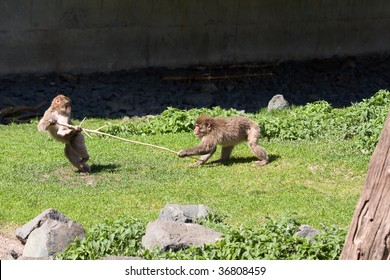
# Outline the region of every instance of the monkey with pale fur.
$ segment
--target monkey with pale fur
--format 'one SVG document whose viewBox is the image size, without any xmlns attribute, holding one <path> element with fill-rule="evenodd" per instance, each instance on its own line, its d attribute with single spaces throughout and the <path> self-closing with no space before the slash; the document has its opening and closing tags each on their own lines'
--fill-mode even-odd
<svg viewBox="0 0 390 280">
<path fill-rule="evenodd" d="M 53 100 L 50 107 L 45 111 L 44 115 L 38 124 L 38 131 L 48 131 L 54 139 L 65 144 L 65 150 L 64 148 L 65 155 L 72 164 L 74 166 L 81 172 L 90 173 L 90 166 L 85 163 L 89 160 L 89 155 L 87 151 L 83 134 L 81 132 L 81 127 L 76 125 L 74 129 L 59 125 L 58 123 L 72 125 L 70 117 L 71 111 L 71 99 L 63 95 L 57 95 Z"/>
<path fill-rule="evenodd" d="M 247 141 L 248 145 L 253 153 L 259 160 L 254 163 L 253 166 L 261 166 L 266 165 L 269 161 L 267 153 L 258 143 L 260 136 L 260 128 L 258 124 L 249 118 L 240 116 L 227 118 L 213 117 L 206 115 L 201 115 L 196 119 L 195 124 L 194 133 L 196 137 L 201 138 L 201 142 L 198 146 L 180 151 L 178 154 L 179 157 L 183 157 L 197 155 L 202 155 L 194 165 L 202 165 L 215 153 L 218 144 L 222 146 L 221 157 L 217 162 L 223 162 L 228 161 L 235 145 L 239 144 L 240 142 Z"/>
</svg>

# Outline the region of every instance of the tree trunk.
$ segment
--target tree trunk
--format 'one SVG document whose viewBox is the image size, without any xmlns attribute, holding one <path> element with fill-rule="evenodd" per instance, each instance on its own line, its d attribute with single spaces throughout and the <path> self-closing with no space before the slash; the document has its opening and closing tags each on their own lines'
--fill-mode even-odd
<svg viewBox="0 0 390 280">
<path fill-rule="evenodd" d="M 353 217 L 340 258 L 346 260 L 360 260 L 364 259 L 371 260 L 390 260 L 390 250 L 390 112 L 389 112 L 381 135 L 377 146 L 373 154 L 369 165 L 365 183 L 358 203 L 355 210 Z"/>
</svg>

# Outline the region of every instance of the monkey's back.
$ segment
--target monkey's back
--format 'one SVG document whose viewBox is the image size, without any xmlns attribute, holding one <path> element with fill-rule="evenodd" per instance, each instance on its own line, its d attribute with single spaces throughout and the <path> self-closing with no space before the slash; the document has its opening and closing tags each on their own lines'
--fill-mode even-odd
<svg viewBox="0 0 390 280">
<path fill-rule="evenodd" d="M 260 129 L 257 123 L 247 117 L 237 116 L 236 117 L 222 118 L 215 118 L 216 126 L 218 129 L 216 132 L 216 134 L 220 141 L 219 141 L 222 146 L 232 146 L 244 141 L 247 141 L 249 133 L 254 134 L 260 136 Z"/>
</svg>

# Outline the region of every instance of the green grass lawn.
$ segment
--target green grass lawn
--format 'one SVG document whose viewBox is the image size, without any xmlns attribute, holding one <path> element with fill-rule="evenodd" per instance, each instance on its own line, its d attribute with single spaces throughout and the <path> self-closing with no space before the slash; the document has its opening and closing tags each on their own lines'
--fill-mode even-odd
<svg viewBox="0 0 390 280">
<path fill-rule="evenodd" d="M 255 229 L 268 217 L 275 219 L 287 216 L 294 216 L 301 222 L 319 228 L 321 224 L 347 227 L 350 222 L 364 182 L 369 158 L 354 151 L 349 141 L 318 140 L 314 141 L 287 141 L 273 140 L 260 143 L 270 155 L 271 163 L 261 168 L 252 168 L 251 163 L 255 160 L 245 143 L 235 148 L 232 161 L 228 165 L 210 164 L 200 167 L 189 167 L 190 160 L 158 149 L 126 143 L 118 140 L 99 137 L 86 138 L 86 143 L 91 157 L 92 175 L 79 175 L 63 155 L 63 145 L 50 139 L 48 135 L 37 131 L 34 124 L 0 126 L 0 232 L 5 232 L 27 222 L 47 208 L 54 208 L 88 228 L 107 219 L 112 220 L 121 216 L 134 217 L 146 222 L 155 219 L 165 204 L 206 204 L 219 214 L 228 216 L 225 221 L 232 226 L 244 225 Z M 160 145 L 177 151 L 197 144 L 198 140 L 190 133 L 179 133 L 148 136 L 134 136 L 129 139 Z M 93 129 L 105 122 L 100 120 L 89 120 L 83 126 Z M 217 159 L 220 149 L 213 158 Z"/>
</svg>

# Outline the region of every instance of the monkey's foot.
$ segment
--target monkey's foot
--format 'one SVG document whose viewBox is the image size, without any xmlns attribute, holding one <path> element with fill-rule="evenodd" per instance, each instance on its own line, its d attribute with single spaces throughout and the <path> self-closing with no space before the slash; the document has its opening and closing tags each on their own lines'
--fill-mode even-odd
<svg viewBox="0 0 390 280">
<path fill-rule="evenodd" d="M 83 173 L 91 173 L 91 169 L 89 165 L 84 164 L 78 168 L 78 172 Z"/>
<path fill-rule="evenodd" d="M 199 161 L 189 164 L 190 167 L 195 167 L 203 165 L 205 162 L 201 161 Z"/>
<path fill-rule="evenodd" d="M 260 167 L 265 165 L 269 163 L 268 162 L 267 160 L 263 160 L 261 161 L 257 161 L 251 166 L 256 167 Z"/>
</svg>

